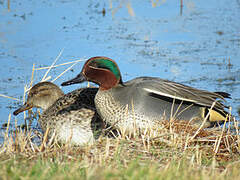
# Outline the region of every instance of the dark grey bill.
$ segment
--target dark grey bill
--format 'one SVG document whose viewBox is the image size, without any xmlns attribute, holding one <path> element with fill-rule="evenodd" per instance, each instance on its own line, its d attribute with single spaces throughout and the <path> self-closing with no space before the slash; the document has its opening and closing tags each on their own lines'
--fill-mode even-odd
<svg viewBox="0 0 240 180">
<path fill-rule="evenodd" d="M 33 106 L 30 104 L 25 103 L 25 104 L 18 109 L 13 112 L 13 116 L 14 114 L 15 116 L 24 111 L 32 108 Z"/>
<path fill-rule="evenodd" d="M 86 81 L 86 79 L 82 74 L 81 72 L 79 75 L 76 75 L 78 76 L 68 81 L 62 83 L 61 86 L 66 86 L 74 84 L 81 83 Z"/>
</svg>

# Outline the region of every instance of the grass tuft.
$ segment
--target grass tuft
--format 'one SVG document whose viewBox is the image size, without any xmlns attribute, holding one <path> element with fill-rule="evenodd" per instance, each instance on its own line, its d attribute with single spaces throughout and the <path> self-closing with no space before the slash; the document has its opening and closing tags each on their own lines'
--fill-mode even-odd
<svg viewBox="0 0 240 180">
<path fill-rule="evenodd" d="M 46 135 L 40 132 L 31 130 L 27 131 L 18 129 L 5 137 L 4 143 L 0 148 L 0 176 L 7 180 L 10 177 L 14 179 L 23 178 L 34 178 L 45 179 L 49 178 L 56 179 L 74 178 L 95 179 L 95 178 L 102 179 L 171 179 L 175 178 L 182 179 L 235 179 L 240 178 L 240 173 L 237 169 L 240 167 L 239 154 L 239 136 L 227 133 L 223 133 L 218 130 L 200 130 L 198 134 L 192 140 L 191 138 L 195 133 L 198 128 L 190 126 L 184 122 L 171 122 L 175 125 L 165 121 L 161 130 L 159 128 L 159 136 L 151 137 L 143 136 L 120 136 L 112 138 L 102 136 L 97 140 L 95 144 L 90 146 L 76 147 L 69 145 L 71 144 L 60 145 L 56 142 L 52 141 L 51 143 L 45 139 Z M 41 143 L 37 144 L 33 142 L 37 137 L 41 139 Z M 217 153 L 214 149 L 216 142 L 220 143 Z"/>
</svg>

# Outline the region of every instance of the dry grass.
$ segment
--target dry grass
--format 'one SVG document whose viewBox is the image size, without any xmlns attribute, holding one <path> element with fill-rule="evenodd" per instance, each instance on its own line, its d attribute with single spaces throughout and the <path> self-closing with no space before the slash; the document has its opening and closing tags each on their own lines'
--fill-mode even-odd
<svg viewBox="0 0 240 180">
<path fill-rule="evenodd" d="M 4 143 L 0 148 L 0 163 L 7 171 L 8 166 L 14 167 L 19 174 L 17 177 L 23 172 L 27 171 L 32 168 L 34 169 L 40 165 L 53 171 L 57 163 L 62 179 L 66 175 L 69 177 L 87 177 L 102 177 L 101 179 L 108 178 L 109 174 L 114 177 L 121 177 L 128 176 L 128 173 L 135 178 L 139 177 L 139 173 L 146 177 L 160 178 L 169 177 L 180 177 L 184 178 L 188 177 L 191 179 L 197 175 L 203 177 L 213 179 L 214 175 L 218 174 L 225 178 L 229 177 L 233 178 L 233 174 L 235 173 L 234 177 L 239 178 L 240 176 L 236 171 L 239 166 L 239 136 L 217 130 L 201 130 L 195 135 L 197 129 L 184 122 L 171 122 L 167 121 L 162 123 L 162 128 L 159 129 L 158 136 L 151 137 L 148 133 L 144 135 L 137 136 L 132 134 L 111 138 L 103 136 L 98 139 L 94 145 L 79 147 L 74 147 L 69 144 L 60 145 L 52 140 L 46 140 L 46 136 L 35 130 L 35 133 L 31 130 L 27 131 L 19 129 L 10 133 L 6 133 Z M 41 143 L 37 144 L 33 142 L 36 137 L 41 138 Z M 8 172 L 1 169 L 0 175 L 9 176 Z M 84 169 L 85 175 L 79 174 L 80 169 Z M 65 168 L 70 169 L 71 173 L 63 170 Z M 51 177 L 55 177 L 60 174 L 52 174 Z M 23 168 L 20 164 L 24 164 Z"/>
</svg>

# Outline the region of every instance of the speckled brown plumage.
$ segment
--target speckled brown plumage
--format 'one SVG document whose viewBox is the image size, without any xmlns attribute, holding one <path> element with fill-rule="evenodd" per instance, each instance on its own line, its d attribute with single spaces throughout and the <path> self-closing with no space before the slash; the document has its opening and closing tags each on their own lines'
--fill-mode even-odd
<svg viewBox="0 0 240 180">
<path fill-rule="evenodd" d="M 33 107 L 39 107 L 43 109 L 43 112 L 40 117 L 38 121 L 44 133 L 49 128 L 48 135 L 50 138 L 54 135 L 57 141 L 63 143 L 68 143 L 75 145 L 81 145 L 87 143 L 93 143 L 95 139 L 99 136 L 103 127 L 103 122 L 96 112 L 94 101 L 95 96 L 98 90 L 97 88 L 81 88 L 64 95 L 60 88 L 54 84 L 50 82 L 40 82 L 31 88 L 28 97 L 27 102 L 13 113 L 15 115 L 25 110 L 29 109 Z"/>
</svg>

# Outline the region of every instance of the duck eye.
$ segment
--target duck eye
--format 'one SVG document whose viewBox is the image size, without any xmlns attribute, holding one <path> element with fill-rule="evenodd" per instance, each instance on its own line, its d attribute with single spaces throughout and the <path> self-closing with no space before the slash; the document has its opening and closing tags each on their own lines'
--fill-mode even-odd
<svg viewBox="0 0 240 180">
<path fill-rule="evenodd" d="M 97 62 L 92 62 L 88 65 L 92 67 L 97 67 L 98 68 L 99 67 Z"/>
<path fill-rule="evenodd" d="M 98 68 L 109 69 L 109 70 L 111 69 L 104 64 L 96 62 L 93 62 L 89 65 L 92 67 Z"/>
</svg>

